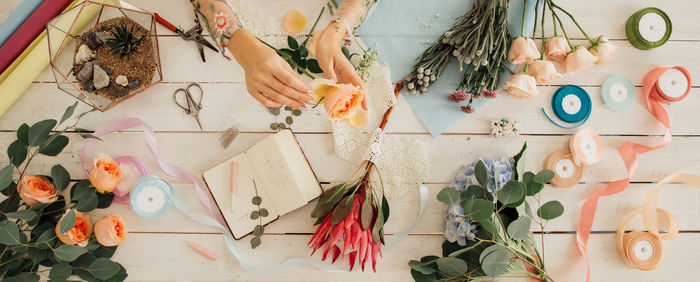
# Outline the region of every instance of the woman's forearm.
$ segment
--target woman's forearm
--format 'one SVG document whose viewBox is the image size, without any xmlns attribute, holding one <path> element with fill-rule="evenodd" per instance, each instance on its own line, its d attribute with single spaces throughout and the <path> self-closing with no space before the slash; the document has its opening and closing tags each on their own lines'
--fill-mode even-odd
<svg viewBox="0 0 700 282">
<path fill-rule="evenodd" d="M 190 0 L 195 10 L 199 15 L 201 20 L 203 21 L 209 32 L 211 38 L 215 41 L 217 46 L 223 54 L 235 32 L 241 27 L 241 24 L 235 13 L 225 0 Z"/>
<path fill-rule="evenodd" d="M 353 30 L 359 26 L 367 17 L 378 0 L 344 0 L 338 9 L 335 14 L 335 18 L 344 20 L 348 25 L 346 28 L 350 28 L 352 30 L 347 30 L 349 34 L 353 33 Z"/>
</svg>

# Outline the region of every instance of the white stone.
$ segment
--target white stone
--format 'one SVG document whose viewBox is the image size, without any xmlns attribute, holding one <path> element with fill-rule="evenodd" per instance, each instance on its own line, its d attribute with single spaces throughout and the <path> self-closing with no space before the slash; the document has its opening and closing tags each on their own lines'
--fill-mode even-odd
<svg viewBox="0 0 700 282">
<path fill-rule="evenodd" d="M 127 77 L 123 75 L 120 75 L 115 78 L 115 83 L 124 87 L 126 87 L 128 85 L 128 81 Z"/>
<path fill-rule="evenodd" d="M 75 64 L 82 64 L 94 58 L 95 58 L 95 52 L 90 49 L 87 45 L 81 45 L 78 50 L 78 51 L 75 56 Z"/>
<path fill-rule="evenodd" d="M 93 84 L 95 88 L 96 89 L 100 89 L 105 87 L 109 85 L 110 80 L 108 75 L 107 74 L 101 67 L 96 64 L 94 65 L 93 74 Z"/>
</svg>

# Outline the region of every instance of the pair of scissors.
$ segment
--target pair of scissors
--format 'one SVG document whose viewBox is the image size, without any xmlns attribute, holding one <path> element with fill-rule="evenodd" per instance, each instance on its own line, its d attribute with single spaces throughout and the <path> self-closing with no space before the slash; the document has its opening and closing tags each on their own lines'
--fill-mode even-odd
<svg viewBox="0 0 700 282">
<path fill-rule="evenodd" d="M 194 115 L 195 118 L 201 131 L 204 131 L 199 117 L 199 113 L 202 108 L 202 104 L 203 93 L 202 89 L 200 85 L 196 83 L 191 83 L 185 88 L 180 88 L 176 90 L 173 95 L 173 99 L 178 106 L 184 110 L 187 115 Z M 199 92 L 199 100 L 197 101 L 193 98 L 191 89 L 196 86 L 196 87 Z M 184 98 L 184 102 L 179 102 L 183 100 Z M 185 96 L 181 98 L 181 96 Z"/>
<path fill-rule="evenodd" d="M 205 54 L 204 56 L 203 45 L 214 51 L 218 53 L 219 51 L 208 41 L 201 35 L 203 30 L 198 16 L 195 11 L 194 16 L 195 26 L 186 31 L 185 31 L 180 27 L 176 27 L 172 24 L 161 17 L 158 13 L 154 13 L 155 20 L 159 23 L 165 27 L 181 36 L 184 40 L 193 41 L 195 42 L 199 51 L 202 61 L 206 63 Z"/>
</svg>

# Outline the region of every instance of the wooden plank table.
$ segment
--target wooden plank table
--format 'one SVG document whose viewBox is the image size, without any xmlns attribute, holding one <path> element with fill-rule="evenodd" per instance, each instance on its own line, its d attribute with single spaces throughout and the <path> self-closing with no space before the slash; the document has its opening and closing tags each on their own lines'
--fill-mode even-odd
<svg viewBox="0 0 700 282">
<path fill-rule="evenodd" d="M 387 128 L 388 132 L 422 140 L 430 144 L 430 206 L 415 230 L 377 264 L 378 272 L 323 273 L 306 265 L 275 275 L 257 276 L 247 273 L 226 250 L 221 234 L 215 229 L 199 225 L 174 210 L 157 220 L 146 220 L 135 215 L 127 206 L 115 205 L 107 210 L 93 212 L 93 219 L 106 212 L 122 214 L 129 227 L 129 239 L 119 247 L 114 259 L 126 266 L 131 281 L 410 281 L 408 261 L 440 252 L 444 206 L 435 199 L 437 192 L 452 180 L 459 166 L 487 153 L 495 155 L 516 153 L 524 141 L 528 141 L 527 170 L 540 170 L 546 155 L 554 148 L 566 147 L 572 131 L 555 127 L 539 112 L 539 107 L 547 105 L 554 90 L 561 85 L 573 83 L 583 86 L 592 96 L 594 111 L 585 127 L 600 133 L 606 146 L 604 162 L 586 168 L 582 183 L 571 189 L 557 189 L 547 186 L 541 195 L 547 199 L 557 199 L 565 205 L 565 214 L 549 224 L 544 235 L 547 268 L 557 281 L 585 281 L 586 268 L 575 247 L 575 229 L 582 201 L 605 183 L 627 175 L 615 149 L 627 140 L 648 144 L 658 142 L 662 128 L 642 105 L 641 81 L 644 74 L 656 65 L 683 65 L 694 75 L 700 74 L 700 35 L 699 6 L 683 1 L 561 0 L 561 5 L 572 11 L 590 34 L 605 34 L 621 48 L 612 64 L 558 80 L 555 85 L 539 87 L 540 97 L 523 101 L 505 94 L 454 125 L 442 136 L 433 140 L 402 98 Z M 91 114 L 79 123 L 82 128 L 94 129 L 107 122 L 125 117 L 139 117 L 155 129 L 163 157 L 197 175 L 216 164 L 239 153 L 272 132 L 268 125 L 276 119 L 246 93 L 242 69 L 235 63 L 216 58 L 210 52 L 207 64 L 201 63 L 194 46 L 158 26 L 165 82 L 105 113 Z M 659 206 L 668 209 L 678 217 L 681 233 L 674 241 L 666 242 L 666 262 L 655 271 L 645 272 L 627 267 L 615 252 L 614 231 L 622 214 L 639 205 L 650 184 L 673 172 L 700 173 L 700 118 L 695 107 L 700 106 L 700 87 L 697 79 L 687 100 L 667 106 L 675 136 L 670 146 L 639 156 L 640 168 L 628 190 L 601 199 L 589 246 L 593 281 L 685 281 L 697 278 L 700 247 L 700 194 L 687 186 L 671 185 L 660 195 Z M 239 243 L 252 264 L 271 265 L 290 257 L 307 257 L 311 250 L 305 244 L 314 230 L 309 215 L 312 206 L 308 205 L 268 225 L 261 248 L 250 250 L 247 238 Z M 58 117 L 75 100 L 57 89 L 51 72 L 47 69 L 0 120 L 0 148 L 6 148 L 15 137 L 15 129 L 23 122 L 32 123 L 42 119 Z M 294 130 L 320 180 L 326 183 L 343 181 L 355 166 L 334 155 L 329 123 L 321 112 L 311 111 L 295 119 Z M 665 46 L 649 51 L 636 50 L 626 40 L 623 23 L 635 11 L 646 6 L 660 6 L 673 20 L 673 36 Z M 602 81 L 614 74 L 622 74 L 630 78 L 638 89 L 637 103 L 624 112 L 615 112 L 603 106 L 599 96 Z M 200 132 L 193 118 L 184 114 L 171 100 L 172 92 L 190 82 L 199 82 L 206 93 L 201 118 L 205 131 Z M 55 159 L 41 158 L 34 162 L 30 172 L 48 174 L 52 164 L 61 163 L 75 178 L 81 174 L 77 154 L 82 139 L 75 133 L 68 133 L 72 143 Z M 324 0 L 284 1 L 280 0 L 250 0 L 250 5 L 279 20 L 287 9 L 297 9 L 311 19 Z M 191 22 L 191 7 L 187 0 L 154 1 L 132 0 L 131 4 L 159 13 L 166 18 L 186 26 Z M 110 154 L 117 156 L 124 154 L 149 158 L 140 133 L 127 131 L 111 135 L 104 143 Z M 395 232 L 415 217 L 418 195 L 410 193 L 392 203 L 392 216 L 386 228 L 388 234 Z M 492 139 L 488 136 L 490 119 L 515 118 L 519 120 L 523 135 L 517 138 Z M 219 134 L 229 125 L 222 122 L 231 117 L 237 120 L 241 133 L 229 148 L 224 150 L 218 143 Z M 212 262 L 193 252 L 187 245 L 187 241 L 196 241 L 219 254 L 219 261 Z M 174 180 L 176 187 L 195 211 L 203 211 L 196 201 L 191 185 Z M 5 0 L 0 8 L 1 22 L 22 0 Z M 570 24 L 568 31 L 582 44 L 582 35 Z M 635 220 L 631 226 L 641 228 L 641 220 Z M 88 106 L 80 104 L 78 111 L 88 110 Z M 9 162 L 3 154 L 0 166 Z M 147 162 L 149 168 L 156 169 L 155 163 Z"/>
</svg>

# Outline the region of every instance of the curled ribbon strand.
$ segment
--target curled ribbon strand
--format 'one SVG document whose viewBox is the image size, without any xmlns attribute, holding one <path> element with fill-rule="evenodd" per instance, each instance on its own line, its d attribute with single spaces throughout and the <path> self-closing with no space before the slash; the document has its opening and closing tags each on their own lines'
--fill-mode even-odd
<svg viewBox="0 0 700 282">
<path fill-rule="evenodd" d="M 590 281 L 590 266 L 587 253 L 587 245 L 594 218 L 598 200 L 600 197 L 618 193 L 626 189 L 637 170 L 638 166 L 637 155 L 667 146 L 670 142 L 672 138 L 671 130 L 668 115 L 660 103 L 669 103 L 679 101 L 688 95 L 692 84 L 690 75 L 685 68 L 678 66 L 671 67 L 667 66 L 658 66 L 647 73 L 643 79 L 642 88 L 648 110 L 665 128 L 665 132 L 661 142 L 654 146 L 646 146 L 630 141 L 625 142 L 618 150 L 627 170 L 627 178 L 611 182 L 601 188 L 588 198 L 584 203 L 581 209 L 580 218 L 577 227 L 577 247 L 587 263 L 587 277 L 586 281 Z M 665 72 L 670 70 L 676 70 L 682 72 L 687 80 L 688 87 L 683 94 L 677 97 L 673 97 L 663 93 L 659 87 L 659 79 Z"/>
</svg>

